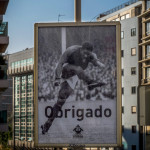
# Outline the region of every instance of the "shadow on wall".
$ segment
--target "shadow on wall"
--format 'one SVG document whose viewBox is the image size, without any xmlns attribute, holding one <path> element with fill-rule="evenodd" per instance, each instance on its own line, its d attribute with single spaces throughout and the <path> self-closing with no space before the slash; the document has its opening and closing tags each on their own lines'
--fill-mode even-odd
<svg viewBox="0 0 150 150">
<path fill-rule="evenodd" d="M 122 140 L 123 150 L 142 150 L 141 147 L 143 144 L 143 139 L 141 135 L 140 137 L 140 132 L 138 131 L 137 126 L 132 126 L 131 129 L 123 128 L 122 129 L 122 138 L 123 136 Z"/>
</svg>

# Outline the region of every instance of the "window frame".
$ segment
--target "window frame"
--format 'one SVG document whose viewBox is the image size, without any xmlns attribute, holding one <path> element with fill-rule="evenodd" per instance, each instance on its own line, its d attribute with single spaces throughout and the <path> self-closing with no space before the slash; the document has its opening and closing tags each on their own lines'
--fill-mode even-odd
<svg viewBox="0 0 150 150">
<path fill-rule="evenodd" d="M 131 106 L 131 112 L 132 114 L 136 114 L 137 112 L 137 107 L 135 106 Z M 135 109 L 135 110 L 134 111 L 134 109 Z"/>
<path fill-rule="evenodd" d="M 136 86 L 132 86 L 131 89 L 131 94 L 136 94 Z M 134 91 L 134 89 L 135 89 L 135 90 Z"/>
<path fill-rule="evenodd" d="M 136 71 L 136 67 L 131 67 L 131 75 L 136 75 Z M 135 70 L 133 70 L 134 68 Z M 135 73 L 134 74 L 134 72 L 135 72 Z"/>
<path fill-rule="evenodd" d="M 137 128 L 136 125 L 132 125 L 132 133 L 136 133 L 137 132 Z"/>
<path fill-rule="evenodd" d="M 131 30 L 131 34 L 132 38 L 134 36 L 136 36 L 136 28 L 132 28 Z"/>
<path fill-rule="evenodd" d="M 132 48 L 131 49 L 131 56 L 136 56 L 136 47 Z M 134 48 L 135 50 L 135 55 L 133 52 Z"/>
</svg>

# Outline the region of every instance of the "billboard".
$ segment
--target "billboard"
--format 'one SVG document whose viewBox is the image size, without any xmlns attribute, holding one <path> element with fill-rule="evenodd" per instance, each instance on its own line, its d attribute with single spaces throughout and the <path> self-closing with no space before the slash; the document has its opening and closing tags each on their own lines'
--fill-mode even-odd
<svg viewBox="0 0 150 150">
<path fill-rule="evenodd" d="M 120 27 L 119 23 L 76 23 L 56 23 L 44 24 L 35 24 L 35 101 L 35 144 L 39 146 L 65 146 L 74 145 L 97 146 L 117 146 L 121 145 L 121 93 L 120 56 Z"/>
</svg>

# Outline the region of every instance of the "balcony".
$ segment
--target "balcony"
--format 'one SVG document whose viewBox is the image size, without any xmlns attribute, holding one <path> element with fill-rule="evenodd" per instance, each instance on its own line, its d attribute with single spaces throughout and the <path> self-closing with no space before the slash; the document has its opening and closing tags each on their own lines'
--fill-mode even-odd
<svg viewBox="0 0 150 150">
<path fill-rule="evenodd" d="M 9 67 L 8 70 L 8 75 L 12 76 L 15 75 L 24 73 L 33 72 L 34 68 L 34 67 L 33 63 L 32 65 L 24 66 L 16 68 Z"/>
<path fill-rule="evenodd" d="M 150 83 L 150 77 L 145 78 L 147 79 L 142 79 L 141 81 L 141 85 L 149 85 Z"/>
<path fill-rule="evenodd" d="M 8 23 L 6 22 L 2 22 L 4 23 L 0 23 L 0 53 L 4 53 L 9 43 L 8 30 Z"/>
<path fill-rule="evenodd" d="M 15 140 L 15 147 L 21 147 L 25 146 L 27 148 L 34 148 L 34 142 L 32 141 L 27 141 Z M 13 140 L 9 140 L 8 143 L 9 146 L 13 147 L 14 145 L 14 141 Z"/>
<path fill-rule="evenodd" d="M 7 65 L 0 65 L 0 91 L 2 91 L 6 89 L 7 87 L 8 89 L 9 83 L 7 79 Z"/>
<path fill-rule="evenodd" d="M 8 4 L 9 0 L 0 0 L 0 15 L 4 15 L 6 11 Z"/>
<path fill-rule="evenodd" d="M 143 17 L 147 17 L 145 16 L 149 15 L 150 11 L 150 7 L 149 9 L 145 10 L 143 13 L 138 16 L 139 18 Z"/>
<path fill-rule="evenodd" d="M 145 41 L 139 44 L 139 46 L 147 45 L 150 44 L 150 40 L 146 40 L 148 41 Z"/>
</svg>

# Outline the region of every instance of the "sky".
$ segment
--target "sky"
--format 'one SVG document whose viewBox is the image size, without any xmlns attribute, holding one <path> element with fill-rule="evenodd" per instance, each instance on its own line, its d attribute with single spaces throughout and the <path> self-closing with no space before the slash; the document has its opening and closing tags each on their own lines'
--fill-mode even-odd
<svg viewBox="0 0 150 150">
<path fill-rule="evenodd" d="M 35 23 L 44 22 L 58 22 L 58 18 L 59 14 L 63 16 L 59 16 L 59 22 L 74 22 L 74 0 L 10 0 L 5 14 L 3 17 L 3 21 L 8 23 L 8 28 L 9 44 L 6 53 L 11 54 L 25 49 L 34 47 L 34 25 Z M 85 22 L 96 21 L 96 17 L 101 13 L 113 8 L 126 2 L 130 0 L 81 0 L 81 12 L 82 22 Z"/>
</svg>

